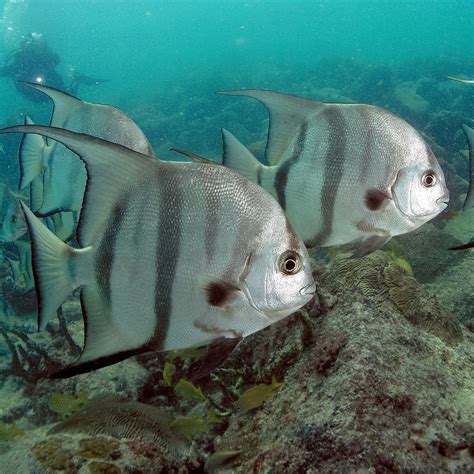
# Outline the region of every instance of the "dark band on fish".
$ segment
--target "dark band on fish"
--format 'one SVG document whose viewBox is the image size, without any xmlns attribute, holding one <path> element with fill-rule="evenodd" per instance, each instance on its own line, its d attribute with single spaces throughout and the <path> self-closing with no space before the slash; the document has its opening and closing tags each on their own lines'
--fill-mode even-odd
<svg viewBox="0 0 474 474">
<path fill-rule="evenodd" d="M 369 170 L 372 164 L 372 159 L 377 157 L 373 156 L 373 151 L 372 147 L 374 142 L 373 125 L 373 119 L 372 115 L 366 106 L 359 109 L 359 114 L 363 125 L 363 129 L 365 133 L 362 138 L 363 140 L 363 145 L 361 149 L 362 156 L 360 158 L 359 182 L 363 183 L 368 176 Z"/>
<path fill-rule="evenodd" d="M 124 216 L 124 210 L 127 204 L 128 196 L 123 196 L 115 205 L 111 211 L 110 215 L 105 227 L 105 232 L 97 251 L 97 259 L 95 265 L 95 269 L 96 280 L 100 288 L 102 297 L 106 300 L 109 305 L 111 304 L 111 286 L 110 282 L 111 278 L 116 241 L 119 234 L 119 230 Z"/>
<path fill-rule="evenodd" d="M 159 208 L 158 237 L 156 255 L 156 267 L 162 276 L 158 279 L 155 290 L 155 313 L 157 322 L 152 340 L 154 350 L 163 350 L 169 327 L 172 308 L 172 289 L 176 274 L 181 244 L 181 227 L 183 203 L 183 196 L 181 186 L 176 186 L 173 196 L 172 202 L 169 202 L 169 194 L 164 191 L 166 188 L 164 181 L 169 180 L 167 173 L 161 173 L 158 178 L 163 182 L 156 188 L 159 190 Z"/>
<path fill-rule="evenodd" d="M 212 193 L 211 187 L 205 185 L 206 180 L 203 176 L 202 193 L 204 200 L 203 206 L 205 211 L 205 218 L 206 222 L 205 229 L 205 243 L 204 241 L 206 256 L 209 262 L 212 261 L 216 248 L 219 224 L 219 216 L 220 202 L 219 198 L 215 198 L 215 194 Z"/>
<path fill-rule="evenodd" d="M 288 175 L 292 166 L 297 162 L 304 149 L 307 133 L 308 125 L 305 121 L 300 128 L 295 144 L 292 156 L 279 168 L 276 174 L 274 186 L 277 194 L 278 201 L 283 209 L 286 210 L 286 187 L 288 179 Z"/>
<path fill-rule="evenodd" d="M 328 145 L 324 161 L 325 165 L 322 188 L 320 197 L 322 221 L 321 230 L 310 241 L 304 243 L 309 247 L 314 247 L 323 245 L 332 232 L 332 224 L 336 199 L 341 181 L 344 173 L 344 164 L 346 156 L 345 150 L 347 141 L 347 132 L 344 123 L 344 117 L 340 110 L 336 107 L 327 107 L 320 117 L 326 119 L 328 132 Z"/>
</svg>

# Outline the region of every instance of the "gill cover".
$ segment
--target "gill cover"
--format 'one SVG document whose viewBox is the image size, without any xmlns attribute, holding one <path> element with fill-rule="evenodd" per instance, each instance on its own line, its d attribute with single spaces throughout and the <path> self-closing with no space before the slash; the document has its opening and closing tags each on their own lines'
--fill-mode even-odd
<svg viewBox="0 0 474 474">
<path fill-rule="evenodd" d="M 446 207 L 449 199 L 449 194 L 446 185 L 444 175 L 438 164 L 434 169 L 427 169 L 420 167 L 417 163 L 400 170 L 392 189 L 395 202 L 400 212 L 410 219 L 421 218 L 431 216 L 440 212 Z"/>
</svg>

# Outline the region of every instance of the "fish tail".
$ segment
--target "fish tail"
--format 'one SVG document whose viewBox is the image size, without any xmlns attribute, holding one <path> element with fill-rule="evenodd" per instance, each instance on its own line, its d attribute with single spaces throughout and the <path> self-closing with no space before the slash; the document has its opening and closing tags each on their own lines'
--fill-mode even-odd
<svg viewBox="0 0 474 474">
<path fill-rule="evenodd" d="M 74 249 L 63 242 L 42 223 L 25 204 L 21 203 L 26 217 L 32 240 L 33 267 L 38 305 L 38 329 L 44 329 L 47 324 L 60 306 L 75 288 L 79 286 L 76 276 L 77 259 L 84 250 L 80 249 Z"/>
<path fill-rule="evenodd" d="M 261 180 L 262 174 L 266 167 L 259 162 L 255 157 L 233 134 L 222 128 L 223 150 L 223 164 L 228 167 L 236 171 L 241 175 L 253 182 L 261 184 Z"/>
<path fill-rule="evenodd" d="M 25 189 L 42 170 L 44 166 L 43 161 L 43 156 L 45 148 L 47 145 L 44 138 L 42 136 L 34 134 L 25 134 L 21 142 L 19 151 L 20 167 L 21 176 L 20 177 L 20 190 Z M 32 126 L 33 122 L 27 115 L 25 119 L 25 124 Z"/>
</svg>

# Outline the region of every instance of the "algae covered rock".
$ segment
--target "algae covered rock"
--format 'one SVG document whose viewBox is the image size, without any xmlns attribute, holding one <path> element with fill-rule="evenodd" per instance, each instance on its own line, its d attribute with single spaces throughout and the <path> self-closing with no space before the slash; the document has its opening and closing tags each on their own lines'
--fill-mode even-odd
<svg viewBox="0 0 474 474">
<path fill-rule="evenodd" d="M 435 335 L 448 344 L 454 344 L 462 340 L 462 332 L 460 323 L 445 310 L 435 296 L 429 293 L 393 259 L 380 250 L 364 258 L 357 259 L 346 256 L 336 256 L 330 267 L 331 276 L 337 276 L 336 281 L 342 282 L 346 285 L 355 289 L 365 297 L 380 303 L 390 303 L 411 323 Z"/>
<path fill-rule="evenodd" d="M 286 368 L 283 387 L 250 417 L 239 413 L 229 418 L 229 427 L 215 445 L 215 450 L 246 448 L 232 472 L 300 472 L 321 473 L 344 472 L 469 472 L 474 460 L 470 450 L 474 416 L 474 336 L 466 332 L 460 338 L 460 327 L 446 323 L 452 320 L 439 304 L 421 309 L 421 318 L 411 302 L 400 299 L 399 289 L 404 288 L 420 304 L 428 294 L 412 277 L 399 268 L 394 260 L 380 251 L 362 259 L 352 259 L 342 256 L 336 257 L 325 270 L 318 273 L 318 287 L 334 297 L 331 308 L 311 319 L 314 338 L 294 364 Z M 434 327 L 428 326 L 429 314 L 434 314 Z M 289 341 L 294 337 L 294 333 L 286 332 Z"/>
</svg>

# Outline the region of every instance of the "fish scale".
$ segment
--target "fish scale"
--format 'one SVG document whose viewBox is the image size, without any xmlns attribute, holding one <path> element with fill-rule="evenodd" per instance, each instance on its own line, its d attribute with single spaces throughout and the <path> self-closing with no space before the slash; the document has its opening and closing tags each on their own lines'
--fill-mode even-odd
<svg viewBox="0 0 474 474">
<path fill-rule="evenodd" d="M 353 244 L 357 255 L 364 255 L 384 245 L 391 237 L 412 231 L 438 214 L 446 208 L 449 197 L 442 169 L 425 141 L 408 123 L 387 111 L 377 107 L 361 104 L 327 104 L 265 90 L 239 90 L 225 92 L 221 94 L 253 97 L 263 103 L 268 109 L 270 120 L 266 152 L 267 165 L 259 162 L 230 132 L 223 130 L 224 151 L 223 163 L 259 184 L 275 196 L 286 212 L 289 219 L 308 247 L 322 247 L 336 245 Z M 434 184 L 424 185 L 424 176 L 433 176 Z"/>
<path fill-rule="evenodd" d="M 291 314 L 312 298 L 316 291 L 308 255 L 302 241 L 294 231 L 279 204 L 260 187 L 221 165 L 205 163 L 182 163 L 164 162 L 98 138 L 58 128 L 30 125 L 3 129 L 1 133 L 33 133 L 58 141 L 77 154 L 86 165 L 89 177 L 83 202 L 77 237 L 80 248 L 73 248 L 60 240 L 23 204 L 31 234 L 35 256 L 34 267 L 39 305 L 39 325 L 42 329 L 72 290 L 81 287 L 81 302 L 85 323 L 84 349 L 78 361 L 54 375 L 66 377 L 103 367 L 143 352 L 176 349 L 207 344 L 221 338 L 243 338 Z M 210 245 L 206 238 L 211 231 L 215 234 Z"/>
</svg>

